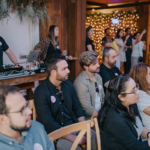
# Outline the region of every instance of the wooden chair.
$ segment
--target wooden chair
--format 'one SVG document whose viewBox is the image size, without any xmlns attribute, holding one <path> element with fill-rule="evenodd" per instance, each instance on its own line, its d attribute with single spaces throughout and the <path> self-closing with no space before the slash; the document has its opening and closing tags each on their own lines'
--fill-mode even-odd
<svg viewBox="0 0 150 150">
<path fill-rule="evenodd" d="M 101 150 L 101 143 L 100 134 L 100 130 L 98 124 L 97 118 L 94 118 L 95 129 L 96 133 L 97 141 L 98 150 Z"/>
<path fill-rule="evenodd" d="M 34 100 L 29 100 L 29 108 L 32 110 L 33 114 L 32 112 L 33 116 L 33 120 L 37 121 L 36 120 L 36 111 L 34 103 Z"/>
<path fill-rule="evenodd" d="M 94 125 L 94 122 L 91 120 L 87 120 L 89 121 L 85 121 L 83 122 L 77 123 L 64 127 L 62 127 L 62 128 L 55 131 L 49 134 L 48 135 L 50 140 L 53 144 L 54 147 L 54 145 L 53 141 L 54 141 L 70 133 L 77 132 L 75 131 L 80 131 L 80 132 L 77 137 L 72 146 L 70 150 L 75 150 L 78 145 L 78 144 L 85 133 L 87 132 L 87 150 L 91 150 L 91 127 L 95 126 Z"/>
</svg>

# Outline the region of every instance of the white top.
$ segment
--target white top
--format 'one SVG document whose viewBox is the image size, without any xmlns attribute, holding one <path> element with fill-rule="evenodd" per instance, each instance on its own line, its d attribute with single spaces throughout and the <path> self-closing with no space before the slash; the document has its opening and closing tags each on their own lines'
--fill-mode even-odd
<svg viewBox="0 0 150 150">
<path fill-rule="evenodd" d="M 139 117 L 136 117 L 136 127 L 134 124 L 134 126 L 136 130 L 138 135 L 138 139 L 140 139 L 141 133 L 142 135 L 143 127 L 142 123 Z"/>
<path fill-rule="evenodd" d="M 121 38 L 116 38 L 115 41 L 117 44 L 119 48 L 119 52 L 120 62 L 126 62 L 126 56 L 124 48 L 124 44 L 122 38 L 120 39 Z"/>
<path fill-rule="evenodd" d="M 99 95 L 98 92 L 97 93 L 95 89 L 95 110 L 99 111 L 101 108 L 101 100 Z M 94 85 L 96 81 L 95 77 L 93 81 L 94 83 Z M 99 85 L 97 85 L 98 87 L 99 89 Z"/>
<path fill-rule="evenodd" d="M 99 111 L 101 108 L 101 102 L 99 94 L 96 92 L 95 97 L 95 110 Z"/>
<path fill-rule="evenodd" d="M 139 57 L 139 56 L 143 57 L 143 50 L 142 52 L 144 45 L 145 44 L 141 41 L 135 44 L 136 40 L 134 39 L 132 39 L 132 55 L 131 56 L 135 57 Z"/>
<path fill-rule="evenodd" d="M 141 90 L 140 91 L 139 98 L 139 102 L 137 104 L 139 110 L 143 123 L 146 128 L 147 126 L 147 128 L 150 132 L 150 116 L 144 113 L 143 110 L 150 106 L 150 96 L 145 92 Z"/>
</svg>

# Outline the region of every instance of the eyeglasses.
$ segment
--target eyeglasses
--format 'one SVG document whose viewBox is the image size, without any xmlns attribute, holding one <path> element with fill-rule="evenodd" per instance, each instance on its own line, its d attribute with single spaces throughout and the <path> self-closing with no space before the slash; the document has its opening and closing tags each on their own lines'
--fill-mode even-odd
<svg viewBox="0 0 150 150">
<path fill-rule="evenodd" d="M 23 117 L 24 116 L 25 116 L 27 112 L 27 110 L 29 107 L 29 101 L 28 101 L 25 107 L 23 107 L 20 111 L 12 112 L 7 112 L 3 114 L 16 113 L 21 113 Z"/>
<path fill-rule="evenodd" d="M 99 93 L 99 89 L 97 85 L 97 82 L 95 82 L 95 89 L 97 93 Z"/>
<path fill-rule="evenodd" d="M 60 90 L 58 93 L 61 99 L 61 101 L 64 105 L 65 104 L 65 100 L 63 96 L 63 92 Z"/>
<path fill-rule="evenodd" d="M 121 93 L 121 95 L 126 94 L 133 94 L 137 95 L 137 93 L 139 89 L 139 84 L 137 82 L 134 90 L 134 91 L 130 93 Z"/>
</svg>

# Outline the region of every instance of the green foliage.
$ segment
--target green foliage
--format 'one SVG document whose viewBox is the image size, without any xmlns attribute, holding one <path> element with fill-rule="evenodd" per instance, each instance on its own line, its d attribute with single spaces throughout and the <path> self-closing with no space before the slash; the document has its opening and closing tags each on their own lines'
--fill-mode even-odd
<svg viewBox="0 0 150 150">
<path fill-rule="evenodd" d="M 33 24 L 35 24 L 37 18 L 42 21 L 43 26 L 45 26 L 44 19 L 45 21 L 45 16 L 49 21 L 50 19 L 50 18 L 47 13 L 47 8 L 45 4 L 46 3 L 45 0 L 0 0 L 0 20 L 4 18 L 9 17 L 9 11 L 7 10 L 11 10 L 13 12 L 17 11 L 18 15 L 20 19 L 21 22 L 23 18 L 24 17 L 29 20 L 31 19 Z"/>
</svg>

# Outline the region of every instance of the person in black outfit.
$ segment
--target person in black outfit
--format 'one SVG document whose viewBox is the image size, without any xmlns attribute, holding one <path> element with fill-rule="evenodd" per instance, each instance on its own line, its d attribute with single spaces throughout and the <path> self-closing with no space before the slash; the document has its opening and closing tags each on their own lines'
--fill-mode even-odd
<svg viewBox="0 0 150 150">
<path fill-rule="evenodd" d="M 90 26 L 86 28 L 86 51 L 95 51 L 95 46 L 93 40 L 91 39 L 93 35 L 93 30 L 92 26 Z"/>
<path fill-rule="evenodd" d="M 34 50 L 41 50 L 38 57 L 38 61 L 42 63 L 43 60 L 45 62 L 46 60 L 50 55 L 61 54 L 61 50 L 60 50 L 58 37 L 59 35 L 59 30 L 58 26 L 54 25 L 51 25 L 49 28 L 49 35 L 41 40 L 35 47 Z M 72 56 L 66 56 L 67 61 L 68 60 L 72 60 Z"/>
<path fill-rule="evenodd" d="M 112 77 L 117 76 L 123 73 L 121 73 L 121 72 L 116 65 L 117 57 L 116 59 L 117 54 L 113 48 L 111 47 L 106 47 L 103 52 L 103 62 L 100 66 L 100 71 L 99 73 L 102 78 L 103 82 L 104 90 L 106 93 L 106 89 L 108 86 L 109 82 Z"/>
<path fill-rule="evenodd" d="M 67 62 L 66 61 L 65 56 L 61 55 L 51 55 L 46 61 L 46 66 L 49 77 L 39 85 L 36 89 L 34 93 L 34 98 L 35 106 L 37 114 L 37 120 L 44 125 L 45 129 L 48 134 L 62 127 L 73 124 L 74 123 L 80 122 L 85 120 L 83 110 L 76 93 L 72 83 L 71 82 L 68 78 L 69 71 Z M 57 145 L 57 150 L 65 150 L 70 149 L 76 137 L 73 132 L 73 134 L 69 134 L 58 140 Z M 96 132 L 92 131 L 92 143 L 93 150 L 96 149 L 96 138 L 95 133 Z M 79 144 L 81 144 L 81 145 L 85 143 L 86 139 L 83 135 L 81 142 L 80 140 Z M 78 146 L 77 150 L 81 150 L 82 149 Z M 63 148 L 62 144 L 64 144 Z"/>
<path fill-rule="evenodd" d="M 125 75 L 120 75 L 111 79 L 109 85 L 108 89 L 107 94 L 105 97 L 104 103 L 100 111 L 99 112 L 98 120 L 100 129 L 101 129 L 100 135 L 101 135 L 102 150 L 150 150 L 150 133 L 146 127 L 144 127 L 136 104 L 138 102 L 140 93 L 139 90 L 139 85 L 135 83 L 133 79 L 127 74 Z M 148 138 L 148 141 L 141 142 L 141 136 L 145 138 Z"/>
<path fill-rule="evenodd" d="M 13 63 L 15 64 L 18 63 L 17 59 L 13 52 L 11 51 L 9 47 L 5 41 L 1 36 L 0 39 L 0 66 L 4 65 L 3 64 L 3 52 L 5 52 Z"/>
<path fill-rule="evenodd" d="M 125 33 L 126 31 L 126 35 L 123 37 L 123 41 L 125 41 L 127 35 L 130 35 L 130 36 L 127 40 L 126 47 L 127 45 L 127 51 L 125 51 L 126 55 L 126 62 L 124 62 L 124 73 L 127 74 L 130 72 L 131 64 L 131 60 L 132 46 L 132 38 L 134 38 L 132 34 L 131 36 L 131 30 L 130 28 L 126 28 Z"/>
</svg>

